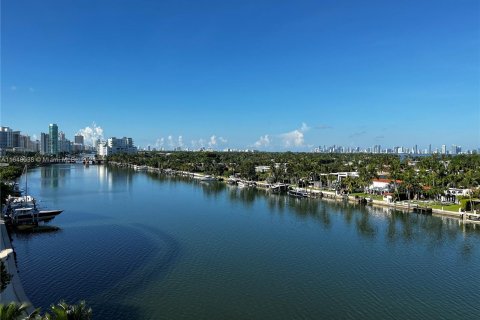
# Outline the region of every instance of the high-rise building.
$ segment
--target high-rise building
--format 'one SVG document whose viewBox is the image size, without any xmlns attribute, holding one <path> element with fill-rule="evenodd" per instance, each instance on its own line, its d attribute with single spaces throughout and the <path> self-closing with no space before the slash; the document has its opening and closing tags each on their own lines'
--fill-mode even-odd
<svg viewBox="0 0 480 320">
<path fill-rule="evenodd" d="M 428 153 L 428 154 L 432 154 L 432 149 L 431 144 L 429 144 Z"/>
<path fill-rule="evenodd" d="M 82 135 L 75 135 L 74 142 L 75 144 L 79 144 L 83 145 L 84 143 L 84 136 Z"/>
<path fill-rule="evenodd" d="M 0 127 L 0 149 L 5 150 L 3 149 L 12 148 L 13 146 L 13 130 L 8 127 Z"/>
<path fill-rule="evenodd" d="M 44 155 L 49 153 L 49 134 L 43 133 L 42 131 L 40 141 L 40 153 Z"/>
<path fill-rule="evenodd" d="M 20 146 L 20 138 L 21 134 L 20 131 L 13 131 L 12 134 L 12 148 L 19 148 Z"/>
<path fill-rule="evenodd" d="M 100 143 L 97 148 L 98 155 L 102 156 L 106 156 L 118 153 L 137 153 L 137 148 L 133 144 L 133 139 L 125 137 L 118 139 L 114 137 L 108 139 L 106 143 Z"/>
<path fill-rule="evenodd" d="M 58 155 L 59 150 L 58 145 L 58 126 L 55 124 L 50 124 L 49 127 L 49 154 L 56 155 Z"/>
<path fill-rule="evenodd" d="M 445 155 L 446 153 L 447 155 L 447 149 L 446 145 L 442 145 L 441 149 L 441 153 Z"/>
</svg>

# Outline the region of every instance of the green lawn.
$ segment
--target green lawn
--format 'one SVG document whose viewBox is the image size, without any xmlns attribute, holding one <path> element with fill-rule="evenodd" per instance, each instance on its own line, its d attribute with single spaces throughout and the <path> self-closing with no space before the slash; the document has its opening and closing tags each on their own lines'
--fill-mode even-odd
<svg viewBox="0 0 480 320">
<path fill-rule="evenodd" d="M 442 204 L 438 205 L 430 205 L 428 206 L 434 209 L 439 209 L 440 211 L 443 207 L 443 210 L 448 211 L 455 212 L 459 212 L 459 208 L 462 206 L 459 204 L 445 205 L 441 205 Z"/>
<path fill-rule="evenodd" d="M 349 195 L 352 196 L 356 196 L 363 197 L 367 198 L 367 197 L 371 198 L 375 200 L 379 200 L 381 201 L 383 200 L 383 196 L 379 195 L 375 195 L 364 193 L 353 193 Z"/>
</svg>

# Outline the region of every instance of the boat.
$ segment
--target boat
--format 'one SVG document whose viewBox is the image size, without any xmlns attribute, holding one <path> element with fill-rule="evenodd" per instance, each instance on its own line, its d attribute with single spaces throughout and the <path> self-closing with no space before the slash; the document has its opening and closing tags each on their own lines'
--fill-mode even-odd
<svg viewBox="0 0 480 320">
<path fill-rule="evenodd" d="M 48 222 L 64 211 L 62 210 L 42 210 L 38 208 L 36 198 L 27 194 L 25 196 L 17 197 L 8 196 L 2 214 L 5 221 L 10 224 L 19 229 L 24 229 L 38 226 L 38 222 Z M 25 192 L 27 192 L 27 177 L 25 174 Z M 24 173 L 26 174 L 27 168 L 25 165 Z"/>
<path fill-rule="evenodd" d="M 202 177 L 198 180 L 205 182 L 215 181 L 218 180 L 214 177 L 209 175 L 207 175 Z"/>
<path fill-rule="evenodd" d="M 9 195 L 6 200 L 5 207 L 5 209 L 9 205 L 13 207 L 16 207 L 30 205 L 34 205 L 36 201 L 34 197 L 29 195 L 22 196 L 16 197 Z"/>
<path fill-rule="evenodd" d="M 64 211 L 62 210 L 40 210 L 35 207 L 25 207 L 23 208 L 19 208 L 13 209 L 11 213 L 8 216 L 9 220 L 16 228 L 21 229 L 38 226 L 39 222 L 48 222 L 55 218 L 58 215 Z"/>
<path fill-rule="evenodd" d="M 268 186 L 268 190 L 272 192 L 273 193 L 280 193 L 280 192 L 288 190 L 288 184 L 279 183 L 275 183 Z"/>
<path fill-rule="evenodd" d="M 240 181 L 240 180 L 237 182 L 237 186 L 240 188 L 255 188 L 256 186 L 256 182 L 252 181 Z"/>
<path fill-rule="evenodd" d="M 14 194 L 20 194 L 21 192 L 19 185 L 15 182 L 12 181 L 4 183 L 11 188 Z"/>
<path fill-rule="evenodd" d="M 231 176 L 227 179 L 227 183 L 231 185 L 236 185 L 238 183 L 239 179 L 235 177 Z"/>
<path fill-rule="evenodd" d="M 299 188 L 295 188 L 288 191 L 288 195 L 300 198 L 304 198 L 308 197 L 308 192 L 304 190 Z"/>
</svg>

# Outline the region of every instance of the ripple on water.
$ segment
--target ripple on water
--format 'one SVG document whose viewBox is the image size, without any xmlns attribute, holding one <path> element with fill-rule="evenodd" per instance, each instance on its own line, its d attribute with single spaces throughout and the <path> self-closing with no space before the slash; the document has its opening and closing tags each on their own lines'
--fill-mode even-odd
<svg viewBox="0 0 480 320">
<path fill-rule="evenodd" d="M 15 236 L 13 244 L 19 257 L 18 265 L 21 279 L 28 297 L 36 307 L 48 308 L 51 303 L 63 299 L 71 303 L 76 302 L 80 297 L 88 302 L 96 312 L 94 318 L 101 319 L 106 317 L 112 319 L 127 316 L 129 312 L 136 313 L 141 312 L 133 307 L 127 307 L 124 301 L 128 299 L 128 295 L 134 292 L 163 271 L 168 269 L 170 264 L 174 262 L 173 258 L 178 251 L 178 246 L 174 240 L 158 231 L 118 225 L 70 227 L 53 234 L 35 234 Z M 111 304 L 108 309 L 101 306 L 106 303 Z"/>
</svg>

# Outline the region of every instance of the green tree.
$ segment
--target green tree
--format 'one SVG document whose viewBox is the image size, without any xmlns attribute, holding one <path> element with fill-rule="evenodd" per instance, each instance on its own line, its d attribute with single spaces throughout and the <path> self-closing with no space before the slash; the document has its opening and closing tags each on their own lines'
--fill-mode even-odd
<svg viewBox="0 0 480 320">
<path fill-rule="evenodd" d="M 75 305 L 68 305 L 65 301 L 61 301 L 55 305 L 51 306 L 52 315 L 47 314 L 45 317 L 45 320 L 87 320 L 91 319 L 92 315 L 92 309 L 86 305 L 85 301 L 81 301 Z"/>
<path fill-rule="evenodd" d="M 0 293 L 4 291 L 10 282 L 12 277 L 12 275 L 7 272 L 6 267 L 3 261 L 0 261 Z"/>
<path fill-rule="evenodd" d="M 85 301 L 80 301 L 78 304 L 70 305 L 61 300 L 60 302 L 50 307 L 51 314 L 47 312 L 42 316 L 39 309 L 34 310 L 32 313 L 28 314 L 29 305 L 25 303 L 19 304 L 21 303 L 12 302 L 6 305 L 0 303 L 0 320 L 90 320 L 93 313 L 91 308 L 86 305 Z"/>
<path fill-rule="evenodd" d="M 29 305 L 25 303 L 20 304 L 15 302 L 12 302 L 8 304 L 0 304 L 0 320 L 37 320 L 35 319 L 44 320 L 39 317 L 39 309 L 37 309 L 30 314 L 27 312 Z"/>
</svg>

